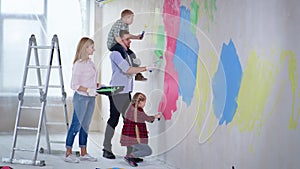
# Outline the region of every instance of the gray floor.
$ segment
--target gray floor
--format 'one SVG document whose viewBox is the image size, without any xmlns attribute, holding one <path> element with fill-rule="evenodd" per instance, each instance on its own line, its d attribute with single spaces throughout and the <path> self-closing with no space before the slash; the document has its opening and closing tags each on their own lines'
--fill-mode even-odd
<svg viewBox="0 0 300 169">
<path fill-rule="evenodd" d="M 118 145 L 121 143 L 116 143 L 118 139 L 113 138 L 116 142 L 113 143 L 113 152 L 116 154 L 117 158 L 113 160 L 110 160 L 102 157 L 102 147 L 103 133 L 89 133 L 88 146 L 88 150 L 89 154 L 98 158 L 98 162 L 92 162 L 82 161 L 77 164 L 67 163 L 63 161 L 64 153 L 64 144 L 50 144 L 53 151 L 53 154 L 43 153 L 38 153 L 38 160 L 45 160 L 46 166 L 41 167 L 37 166 L 18 164 L 3 163 L 2 160 L 10 157 L 12 141 L 12 134 L 6 134 L 0 133 L 0 157 L 1 159 L 0 166 L 9 166 L 15 169 L 59 169 L 63 168 L 82 169 L 93 169 L 98 168 L 102 169 L 115 168 L 131 168 L 123 159 L 124 154 L 126 149 Z M 144 162 L 140 163 L 138 167 L 134 168 L 153 169 L 170 169 L 174 168 L 170 166 L 165 163 L 154 156 L 150 156 L 145 158 L 144 157 Z M 18 136 L 17 147 L 23 148 L 26 147 L 27 149 L 31 146 L 33 150 L 36 139 L 35 135 L 29 135 L 24 134 Z M 16 151 L 14 158 L 18 160 L 25 159 L 30 161 L 33 157 L 33 152 Z M 63 140 L 66 136 L 62 134 L 58 134 L 54 136 L 51 136 L 51 140 Z M 41 135 L 40 147 L 46 148 L 45 136 Z M 74 144 L 74 151 L 78 151 L 77 144 L 78 146 L 77 137 Z"/>
</svg>

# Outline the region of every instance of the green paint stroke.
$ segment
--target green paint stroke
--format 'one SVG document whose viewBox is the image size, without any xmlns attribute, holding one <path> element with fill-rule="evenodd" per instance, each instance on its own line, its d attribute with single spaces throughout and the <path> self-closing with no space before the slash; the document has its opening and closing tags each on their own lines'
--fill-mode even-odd
<svg viewBox="0 0 300 169">
<path fill-rule="evenodd" d="M 235 121 L 240 131 L 251 131 L 255 129 L 258 130 L 258 134 L 260 135 L 261 129 L 263 125 L 264 119 L 263 120 L 264 114 L 264 110 L 267 99 L 269 95 L 271 86 L 274 82 L 274 66 L 271 62 L 261 60 L 255 51 L 250 53 L 247 66 L 244 70 L 243 76 L 237 102 L 238 104 L 237 112 L 235 116 Z"/>
<path fill-rule="evenodd" d="M 298 124 L 298 121 L 300 114 L 299 108 L 298 111 L 296 118 L 294 112 L 295 114 L 296 98 L 296 91 L 298 84 L 298 77 L 299 77 L 297 69 L 297 64 L 296 55 L 291 51 L 282 50 L 280 57 L 281 62 L 286 60 L 287 59 L 288 59 L 288 63 L 289 79 L 291 84 L 292 96 L 292 113 L 290 117 L 289 129 L 296 129 Z"/>
<path fill-rule="evenodd" d="M 162 50 L 164 50 L 165 46 L 165 34 L 164 27 L 163 25 L 159 25 L 158 27 L 157 34 L 157 49 Z"/>
<path fill-rule="evenodd" d="M 213 21 L 213 17 L 214 19 L 213 15 L 214 11 L 218 10 L 217 9 L 216 4 L 216 0 L 204 0 L 204 8 L 205 12 L 207 15 L 209 19 L 209 20 Z"/>
<path fill-rule="evenodd" d="M 163 61 L 162 57 L 164 52 L 163 53 L 165 46 L 165 36 L 164 27 L 163 25 L 159 25 L 158 27 L 157 34 L 157 48 L 154 52 L 156 56 L 155 63 L 158 63 L 156 64 L 161 65 L 162 61 Z"/>
<path fill-rule="evenodd" d="M 193 1 L 191 4 L 190 18 L 191 26 L 191 32 L 195 34 L 196 32 L 197 25 L 199 16 L 199 4 L 196 4 L 198 3 L 194 0 Z"/>
</svg>

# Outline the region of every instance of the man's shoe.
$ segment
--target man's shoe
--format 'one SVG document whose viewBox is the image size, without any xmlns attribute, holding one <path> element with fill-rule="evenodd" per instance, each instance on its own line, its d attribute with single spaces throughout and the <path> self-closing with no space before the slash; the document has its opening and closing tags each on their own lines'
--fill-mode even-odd
<svg viewBox="0 0 300 169">
<path fill-rule="evenodd" d="M 116 158 L 115 155 L 111 152 L 104 149 L 103 150 L 103 157 L 110 159 L 115 159 Z"/>
<path fill-rule="evenodd" d="M 137 163 L 143 162 L 143 159 L 141 158 L 131 158 Z"/>
</svg>

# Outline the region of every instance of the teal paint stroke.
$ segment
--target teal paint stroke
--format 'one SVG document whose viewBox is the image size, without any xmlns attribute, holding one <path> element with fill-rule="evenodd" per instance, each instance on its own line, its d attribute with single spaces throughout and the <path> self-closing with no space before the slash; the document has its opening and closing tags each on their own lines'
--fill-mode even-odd
<svg viewBox="0 0 300 169">
<path fill-rule="evenodd" d="M 179 92 L 182 97 L 182 100 L 189 106 L 193 97 L 194 97 L 194 92 L 196 84 L 197 63 L 198 59 L 198 54 L 199 46 L 198 41 L 194 32 L 190 29 L 191 25 L 190 18 L 190 11 L 184 6 L 180 6 L 180 28 L 177 39 L 176 46 L 174 61 L 175 68 L 177 69 L 178 73 Z"/>
<path fill-rule="evenodd" d="M 231 122 L 235 114 L 237 107 L 237 102 L 236 102 L 240 87 L 241 80 L 242 76 L 242 71 L 240 62 L 234 44 L 230 38 L 230 42 L 227 45 L 223 43 L 222 50 L 218 67 L 218 69 L 214 76 L 212 85 L 213 89 L 213 97 L 214 95 L 213 104 L 214 110 L 216 117 L 220 119 L 219 126 L 225 122 L 227 124 Z"/>
</svg>

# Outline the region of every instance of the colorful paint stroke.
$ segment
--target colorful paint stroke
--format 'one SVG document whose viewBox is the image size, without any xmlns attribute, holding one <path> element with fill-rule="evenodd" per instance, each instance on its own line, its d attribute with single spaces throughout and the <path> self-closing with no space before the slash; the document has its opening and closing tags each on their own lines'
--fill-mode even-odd
<svg viewBox="0 0 300 169">
<path fill-rule="evenodd" d="M 174 64 L 178 73 L 178 77 L 179 91 L 181 97 L 182 95 L 182 100 L 189 106 L 194 96 L 194 93 L 196 82 L 197 65 L 199 45 L 195 33 L 192 32 L 191 26 L 190 15 L 190 11 L 186 7 L 182 6 L 180 12 L 180 30 L 178 35 L 175 54 L 174 59 Z"/>
<path fill-rule="evenodd" d="M 231 39 L 228 45 L 224 44 L 223 45 L 219 64 L 218 69 L 213 78 L 213 85 L 212 83 L 213 90 L 213 95 L 214 97 L 213 102 L 213 106 L 215 111 L 215 115 L 219 120 L 220 125 L 226 122 L 226 124 L 231 122 L 235 114 L 237 107 L 237 97 L 240 89 L 240 85 L 242 77 L 242 71 L 238 55 L 237 54 L 236 49 Z"/>
<path fill-rule="evenodd" d="M 177 111 L 176 102 L 178 99 L 178 74 L 175 70 L 173 61 L 174 55 L 176 48 L 176 39 L 178 35 L 180 22 L 180 1 L 178 0 L 166 0 L 164 1 L 163 12 L 163 19 L 166 36 L 166 50 L 164 55 L 166 60 L 165 72 L 164 77 L 164 95 L 165 97 L 161 100 L 159 105 L 158 112 L 162 112 L 165 119 L 167 120 L 171 119 L 172 115 L 172 111 L 173 112 Z"/>
</svg>

